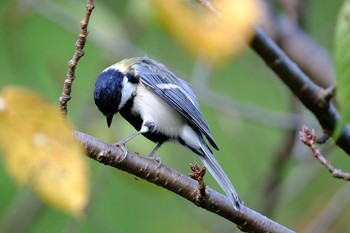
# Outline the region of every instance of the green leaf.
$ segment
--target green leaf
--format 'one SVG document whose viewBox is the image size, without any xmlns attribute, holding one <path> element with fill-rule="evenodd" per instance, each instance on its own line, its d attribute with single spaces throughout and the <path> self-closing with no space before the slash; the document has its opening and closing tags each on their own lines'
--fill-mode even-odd
<svg viewBox="0 0 350 233">
<path fill-rule="evenodd" d="M 340 109 L 339 109 L 344 123 L 350 123 L 350 0 L 345 0 L 339 13 L 335 31 L 334 52 L 334 57 L 336 74 L 337 86 L 337 98 L 339 105 Z M 340 124 L 337 127 L 337 133 L 342 128 Z"/>
</svg>

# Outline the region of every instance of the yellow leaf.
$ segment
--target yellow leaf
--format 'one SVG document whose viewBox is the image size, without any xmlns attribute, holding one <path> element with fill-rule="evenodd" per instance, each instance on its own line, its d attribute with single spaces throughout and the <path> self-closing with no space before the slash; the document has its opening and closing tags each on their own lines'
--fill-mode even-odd
<svg viewBox="0 0 350 233">
<path fill-rule="evenodd" d="M 5 165 L 8 171 L 19 185 L 31 184 L 40 197 L 48 203 L 64 211 L 77 217 L 82 216 L 84 207 L 86 206 L 89 194 L 88 175 L 88 169 L 81 146 L 72 133 L 71 129 L 66 120 L 62 118 L 57 109 L 35 94 L 25 89 L 11 87 L 4 90 L 0 93 L 0 146 L 3 150 L 4 154 Z"/>
<path fill-rule="evenodd" d="M 261 12 L 258 0 L 219 0 L 211 1 L 220 14 L 219 16 L 193 1 L 177 0 L 168 1 L 160 0 L 153 0 L 156 10 L 161 20 L 173 35 L 177 39 L 196 56 L 199 55 L 211 61 L 221 60 L 238 53 L 245 47 L 246 42 L 252 38 L 254 31 L 254 27 L 261 19 Z"/>
</svg>

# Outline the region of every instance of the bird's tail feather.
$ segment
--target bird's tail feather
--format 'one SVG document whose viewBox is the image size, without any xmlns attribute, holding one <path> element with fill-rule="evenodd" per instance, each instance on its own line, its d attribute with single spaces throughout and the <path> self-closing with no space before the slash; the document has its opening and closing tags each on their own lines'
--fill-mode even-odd
<svg viewBox="0 0 350 233">
<path fill-rule="evenodd" d="M 239 211 L 241 207 L 242 202 L 240 199 L 231 182 L 217 161 L 207 146 L 203 143 L 201 143 L 201 149 L 203 150 L 204 154 L 205 155 L 200 156 L 202 160 L 202 161 L 211 174 L 220 186 L 225 192 L 228 197 L 232 199 L 234 208 Z"/>
</svg>

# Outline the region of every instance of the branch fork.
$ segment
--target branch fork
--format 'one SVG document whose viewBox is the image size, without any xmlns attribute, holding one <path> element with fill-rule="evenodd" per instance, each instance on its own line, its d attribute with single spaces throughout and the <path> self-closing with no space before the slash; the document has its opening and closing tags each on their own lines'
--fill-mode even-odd
<svg viewBox="0 0 350 233">
<path fill-rule="evenodd" d="M 299 132 L 299 138 L 304 144 L 310 148 L 315 158 L 320 161 L 321 164 L 326 167 L 329 172 L 333 175 L 333 177 L 346 180 L 350 180 L 350 173 L 343 172 L 343 171 L 334 167 L 322 154 L 319 149 L 317 145 L 316 133 L 314 129 L 309 130 L 306 126 L 303 126 L 302 131 Z"/>
</svg>

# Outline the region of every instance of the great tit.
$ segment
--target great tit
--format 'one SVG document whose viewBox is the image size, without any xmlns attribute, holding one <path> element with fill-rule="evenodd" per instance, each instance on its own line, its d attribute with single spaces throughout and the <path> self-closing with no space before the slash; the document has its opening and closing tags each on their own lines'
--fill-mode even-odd
<svg viewBox="0 0 350 233">
<path fill-rule="evenodd" d="M 178 142 L 191 150 L 199 156 L 206 167 L 221 187 L 232 201 L 233 207 L 239 211 L 242 203 L 229 179 L 213 155 L 211 150 L 203 138 L 204 135 L 212 147 L 218 150 L 218 147 L 209 129 L 208 124 L 200 112 L 198 103 L 195 94 L 186 82 L 175 75 L 164 65 L 147 57 L 137 57 L 135 58 L 125 59 L 105 69 L 98 77 L 95 84 L 94 97 L 95 103 L 106 118 L 108 127 L 111 125 L 114 114 L 119 112 L 138 132 L 119 142 L 119 145 L 123 146 L 130 140 L 140 134 L 158 144 L 150 154 L 152 156 L 160 147 L 166 141 Z"/>
</svg>

